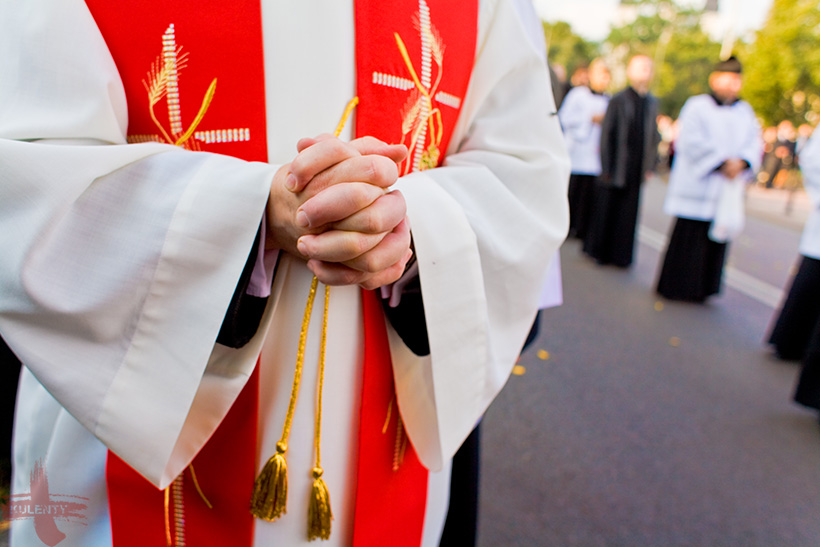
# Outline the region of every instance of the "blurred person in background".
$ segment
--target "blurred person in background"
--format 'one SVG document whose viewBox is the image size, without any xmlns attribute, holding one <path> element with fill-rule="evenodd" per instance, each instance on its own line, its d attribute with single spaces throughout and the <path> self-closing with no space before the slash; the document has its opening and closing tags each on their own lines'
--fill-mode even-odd
<svg viewBox="0 0 820 547">
<path fill-rule="evenodd" d="M 801 166 L 803 173 L 805 187 L 811 198 L 814 208 L 812 215 L 807 221 L 800 247 L 800 254 L 803 256 L 800 269 L 796 275 L 781 317 L 784 323 L 796 323 L 793 328 L 803 330 L 811 324 L 811 336 L 803 356 L 802 367 L 794 395 L 794 399 L 798 404 L 820 411 L 820 319 L 820 251 L 820 136 L 814 135 L 805 146 Z M 792 299 L 797 307 L 804 303 L 801 309 L 787 312 L 787 307 Z"/>
<path fill-rule="evenodd" d="M 776 157 L 778 161 L 778 168 L 774 175 L 772 182 L 775 188 L 783 188 L 793 185 L 791 178 L 795 171 L 796 163 L 796 133 L 794 125 L 789 120 L 782 120 L 777 127 L 777 138 L 774 151 Z"/>
<path fill-rule="evenodd" d="M 797 402 L 805 406 L 820 410 L 820 137 L 814 135 L 805 146 L 801 168 L 805 188 L 815 208 L 805 225 L 799 248 L 801 259 L 799 268 L 792 280 L 788 295 L 777 317 L 768 339 L 777 357 L 784 360 L 802 360 L 803 364 L 794 397 Z"/>
<path fill-rule="evenodd" d="M 588 72 L 589 86 L 578 85 L 567 94 L 558 113 L 571 159 L 571 173 L 568 192 L 570 209 L 570 236 L 583 240 L 586 236 L 591 216 L 593 183 L 601 171 L 600 150 L 601 125 L 610 99 L 605 93 L 611 79 L 610 72 L 603 60 L 597 59 L 590 64 Z"/>
<path fill-rule="evenodd" d="M 733 56 L 716 64 L 709 78 L 710 94 L 695 95 L 686 101 L 679 118 L 680 132 L 676 144 L 676 157 L 671 173 L 664 209 L 667 214 L 675 216 L 676 220 L 666 251 L 656 291 L 667 299 L 701 303 L 720 290 L 728 243 L 710 239 L 710 229 L 718 208 L 718 201 L 725 186 L 731 184 L 744 184 L 756 170 L 761 158 L 760 131 L 754 112 L 749 104 L 738 98 L 742 86 L 741 63 Z"/>
<path fill-rule="evenodd" d="M 600 148 L 601 164 L 601 174 L 594 186 L 593 214 L 583 248 L 584 252 L 601 264 L 611 264 L 624 269 L 632 264 L 641 186 L 644 180 L 655 168 L 660 137 L 657 126 L 658 101 L 649 91 L 654 73 L 653 60 L 643 54 L 632 57 L 627 67 L 628 87 L 614 96 L 610 102 L 603 122 Z"/>
</svg>

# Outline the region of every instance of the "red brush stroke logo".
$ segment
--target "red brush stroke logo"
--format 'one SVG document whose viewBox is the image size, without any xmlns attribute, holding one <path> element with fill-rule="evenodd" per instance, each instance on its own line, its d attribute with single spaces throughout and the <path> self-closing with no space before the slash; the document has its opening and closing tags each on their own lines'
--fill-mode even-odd
<svg viewBox="0 0 820 547">
<path fill-rule="evenodd" d="M 39 539 L 47 546 L 54 547 L 66 538 L 66 534 L 58 528 L 57 521 L 68 522 L 76 522 L 83 525 L 87 525 L 85 512 L 88 506 L 81 502 L 87 502 L 88 498 L 50 493 L 46 470 L 41 460 L 37 460 L 30 476 L 30 494 L 15 494 L 10 497 L 9 512 L 9 521 L 33 519 L 35 531 Z"/>
</svg>

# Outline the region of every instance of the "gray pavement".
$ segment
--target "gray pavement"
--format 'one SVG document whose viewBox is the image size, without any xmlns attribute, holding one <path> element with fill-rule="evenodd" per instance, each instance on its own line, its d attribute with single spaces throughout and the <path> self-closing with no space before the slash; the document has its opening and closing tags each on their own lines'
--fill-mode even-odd
<svg viewBox="0 0 820 547">
<path fill-rule="evenodd" d="M 665 187 L 657 180 L 646 186 L 641 223 L 655 239 L 643 237 L 634 267 L 629 271 L 597 266 L 581 254 L 578 241 L 569 241 L 562 250 L 565 306 L 543 312 L 541 335 L 520 360 L 526 374 L 512 377 L 484 419 L 479 546 L 820 546 L 820 426 L 817 415 L 793 404 L 790 399 L 798 367 L 774 360 L 762 343 L 777 304 L 764 289 L 781 289 L 787 281 L 808 207 L 805 195 L 796 195 L 791 214 L 784 215 L 782 194 L 751 192 L 745 244 L 739 241 L 730 248 L 730 259 L 738 277 L 746 281 L 703 306 L 660 301 L 653 291 L 663 240 L 672 221 L 660 212 Z M 550 352 L 547 361 L 538 357 L 539 350 Z"/>
</svg>

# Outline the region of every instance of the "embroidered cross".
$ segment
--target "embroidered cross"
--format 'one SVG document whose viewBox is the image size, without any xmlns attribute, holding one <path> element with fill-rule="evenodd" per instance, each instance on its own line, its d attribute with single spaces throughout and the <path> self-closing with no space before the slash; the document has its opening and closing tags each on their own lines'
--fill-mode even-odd
<svg viewBox="0 0 820 547">
<path fill-rule="evenodd" d="M 128 142 L 159 142 L 173 144 L 191 150 L 200 150 L 200 141 L 207 144 L 215 143 L 250 141 L 250 128 L 197 130 L 205 115 L 214 96 L 217 80 L 212 81 L 206 93 L 196 117 L 188 128 L 184 129 L 181 116 L 181 104 L 179 86 L 179 73 L 187 66 L 188 54 L 183 52 L 176 42 L 174 24 L 170 24 L 163 35 L 162 40 L 163 44 L 162 55 L 155 60 L 148 74 L 148 80 L 142 80 L 148 94 L 150 117 L 161 133 L 150 135 L 128 135 Z M 170 133 L 155 116 L 154 107 L 164 97 L 168 110 Z"/>
<path fill-rule="evenodd" d="M 405 45 L 399 34 L 395 31 L 394 36 L 400 53 L 408 70 L 410 78 L 374 71 L 371 80 L 375 84 L 411 92 L 402 113 L 402 142 L 407 144 L 409 152 L 404 172 L 423 170 L 436 166 L 441 153 L 439 149 L 443 132 L 443 127 L 439 105 L 458 109 L 461 102 L 460 98 L 438 89 L 442 78 L 445 46 L 438 31 L 432 23 L 429 8 L 425 0 L 419 0 L 419 16 L 414 22 L 420 34 L 421 48 L 421 75 L 419 76 L 410 58 Z M 433 81 L 433 62 L 437 67 L 435 81 Z M 424 149 L 429 135 L 431 144 Z"/>
</svg>

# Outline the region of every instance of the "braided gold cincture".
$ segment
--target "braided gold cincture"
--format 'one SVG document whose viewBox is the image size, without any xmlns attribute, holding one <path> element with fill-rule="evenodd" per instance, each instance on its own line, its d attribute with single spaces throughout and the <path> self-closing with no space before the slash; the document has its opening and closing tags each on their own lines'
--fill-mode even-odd
<svg viewBox="0 0 820 547">
<path fill-rule="evenodd" d="M 287 511 L 287 464 L 285 456 L 303 369 L 306 341 L 313 306 L 318 285 L 318 279 L 314 276 L 312 280 L 301 328 L 292 388 L 282 436 L 276 446 L 276 452 L 266 463 L 255 482 L 251 505 L 251 512 L 255 517 L 270 521 L 277 519 Z M 322 477 L 323 471 L 321 464 L 321 433 L 322 399 L 326 349 L 330 287 L 325 285 L 325 297 L 319 357 L 317 391 L 317 404 L 315 424 L 314 443 L 316 457 L 313 472 L 314 479 L 308 512 L 308 540 L 321 539 L 330 539 L 332 514 L 328 489 Z M 334 133 L 338 137 L 351 113 L 358 103 L 358 98 L 354 97 L 348 104 Z"/>
</svg>

